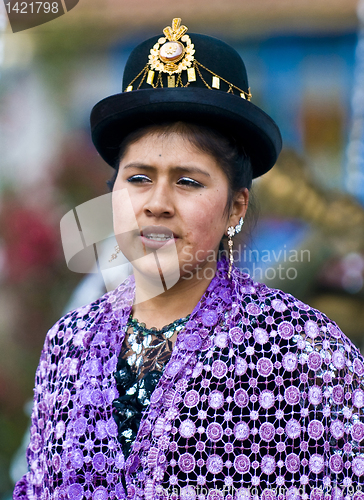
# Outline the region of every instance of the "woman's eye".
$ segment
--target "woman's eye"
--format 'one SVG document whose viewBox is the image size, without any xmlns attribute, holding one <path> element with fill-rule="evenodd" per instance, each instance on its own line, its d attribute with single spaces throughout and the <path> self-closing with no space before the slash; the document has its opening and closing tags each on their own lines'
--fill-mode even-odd
<svg viewBox="0 0 364 500">
<path fill-rule="evenodd" d="M 192 179 L 188 178 L 184 177 L 186 178 L 180 178 L 178 182 L 183 184 L 184 185 L 195 187 L 203 187 L 203 185 L 196 181 Z"/>
<path fill-rule="evenodd" d="M 135 175 L 127 179 L 128 182 L 133 183 L 144 183 L 150 181 L 150 178 L 144 175 L 142 175 L 138 174 L 140 175 Z"/>
</svg>

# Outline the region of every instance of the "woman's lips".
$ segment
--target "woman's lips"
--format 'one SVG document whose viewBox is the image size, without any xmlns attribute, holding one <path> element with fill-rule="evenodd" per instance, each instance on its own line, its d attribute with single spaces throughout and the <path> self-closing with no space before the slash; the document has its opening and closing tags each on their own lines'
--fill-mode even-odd
<svg viewBox="0 0 364 500">
<path fill-rule="evenodd" d="M 169 246 L 176 242 L 178 238 L 172 237 L 171 238 L 164 241 L 162 240 L 159 241 L 145 236 L 140 236 L 142 244 L 146 247 L 149 248 L 154 249 L 158 249 L 165 246 Z"/>
</svg>

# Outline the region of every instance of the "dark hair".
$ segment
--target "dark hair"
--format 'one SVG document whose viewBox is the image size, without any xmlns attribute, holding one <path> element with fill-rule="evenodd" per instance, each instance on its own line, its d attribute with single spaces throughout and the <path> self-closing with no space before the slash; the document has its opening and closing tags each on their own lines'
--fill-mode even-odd
<svg viewBox="0 0 364 500">
<path fill-rule="evenodd" d="M 244 188 L 251 189 L 252 183 L 252 168 L 250 159 L 246 154 L 243 148 L 238 144 L 234 138 L 226 136 L 218 131 L 207 126 L 191 123 L 179 121 L 175 122 L 167 122 L 159 124 L 154 124 L 139 128 L 128 135 L 121 143 L 113 177 L 107 183 L 112 192 L 117 176 L 120 162 L 126 152 L 128 147 L 149 133 L 164 136 L 174 133 L 180 134 L 199 150 L 211 155 L 222 168 L 228 180 L 228 197 L 224 212 L 225 216 L 229 213 L 234 199 L 234 195 Z M 224 251 L 224 247 L 221 240 L 219 251 Z"/>
</svg>

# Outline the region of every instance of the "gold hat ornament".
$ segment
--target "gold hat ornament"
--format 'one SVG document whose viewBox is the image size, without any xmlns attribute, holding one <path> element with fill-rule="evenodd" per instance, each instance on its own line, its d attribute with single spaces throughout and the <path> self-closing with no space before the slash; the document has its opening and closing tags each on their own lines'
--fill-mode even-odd
<svg viewBox="0 0 364 500">
<path fill-rule="evenodd" d="M 146 82 L 154 88 L 163 87 L 162 74 L 167 73 L 168 88 L 179 87 L 187 87 L 192 82 L 196 82 L 196 71 L 199 76 L 207 88 L 211 88 L 220 89 L 220 80 L 228 84 L 227 92 L 234 93 L 234 90 L 238 91 L 241 97 L 250 101 L 252 95 L 249 88 L 247 92 L 218 75 L 197 61 L 194 56 L 195 52 L 195 48 L 190 37 L 185 33 L 189 30 L 185 25 L 181 25 L 181 18 L 174 18 L 172 21 L 172 26 L 167 26 L 163 31 L 164 37 L 159 38 L 158 40 L 150 50 L 148 62 L 141 72 L 134 78 L 126 88 L 127 93 L 135 89 L 133 84 L 141 77 L 137 89 L 140 89 L 146 77 Z M 210 74 L 212 78 L 210 85 L 201 73 L 200 68 L 202 68 Z M 183 84 L 182 75 L 182 71 L 187 71 L 187 82 Z M 158 72 L 157 78 L 154 76 Z"/>
</svg>

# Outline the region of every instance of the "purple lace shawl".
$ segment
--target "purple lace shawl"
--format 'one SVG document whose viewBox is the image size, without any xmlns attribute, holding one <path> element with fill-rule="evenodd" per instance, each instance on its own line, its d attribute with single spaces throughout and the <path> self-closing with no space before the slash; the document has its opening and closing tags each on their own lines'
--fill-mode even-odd
<svg viewBox="0 0 364 500">
<path fill-rule="evenodd" d="M 364 482 L 364 361 L 358 350 L 327 316 L 284 293 L 255 282 L 234 267 L 231 281 L 227 279 L 227 261 L 218 262 L 217 273 L 191 315 L 185 330 L 180 332 L 172 354 L 144 415 L 130 456 L 125 462 L 117 436 L 117 427 L 112 414 L 112 402 L 118 395 L 113 375 L 134 297 L 134 278 L 130 277 L 116 289 L 93 303 L 66 315 L 48 332 L 36 374 L 30 443 L 27 452 L 29 471 L 16 485 L 13 498 L 17 500 L 46 499 L 94 500 L 127 499 L 215 500 L 278 499 L 364 499 L 361 489 Z"/>
</svg>

